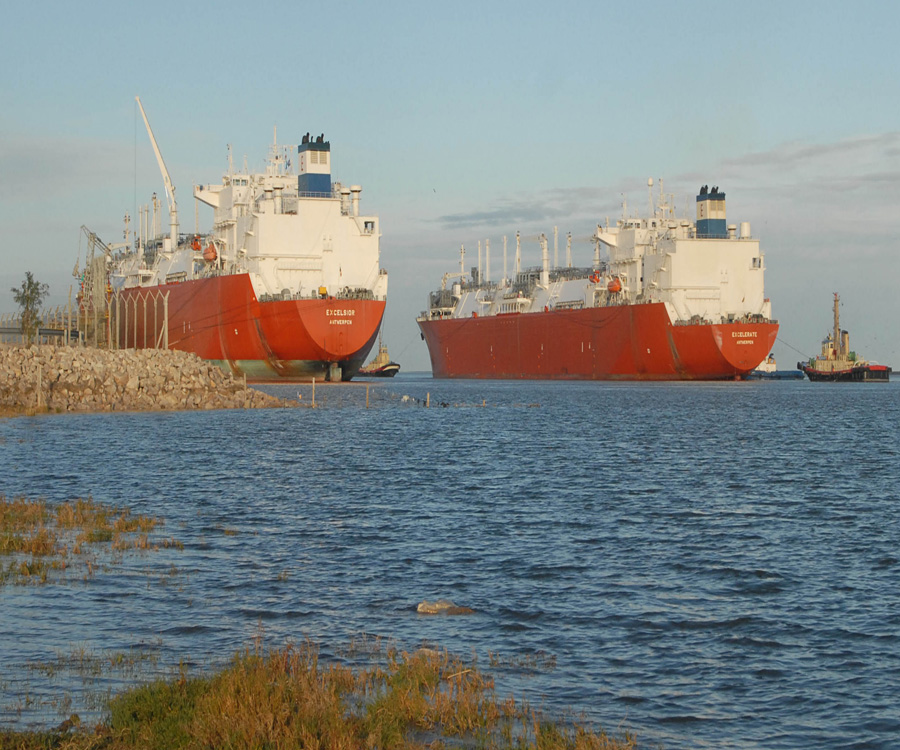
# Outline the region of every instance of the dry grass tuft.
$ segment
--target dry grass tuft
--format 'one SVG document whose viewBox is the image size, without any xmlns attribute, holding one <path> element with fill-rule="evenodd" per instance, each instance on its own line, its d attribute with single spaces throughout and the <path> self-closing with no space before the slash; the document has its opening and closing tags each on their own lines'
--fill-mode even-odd
<svg viewBox="0 0 900 750">
<path fill-rule="evenodd" d="M 81 562 L 82 578 L 94 576 L 97 561 L 90 558 L 102 546 L 109 545 L 109 549 L 119 551 L 134 549 L 155 551 L 159 546 L 183 548 L 175 539 L 164 540 L 158 544 L 151 541 L 151 533 L 162 524 L 161 520 L 143 516 L 132 516 L 129 509 L 105 506 L 90 499 L 80 499 L 50 507 L 42 500 L 29 501 L 22 498 L 9 500 L 0 495 L 0 584 L 46 583 L 52 580 L 61 580 L 64 572 L 70 568 L 73 556 Z M 6 565 L 2 564 L 3 555 L 11 559 Z"/>
</svg>

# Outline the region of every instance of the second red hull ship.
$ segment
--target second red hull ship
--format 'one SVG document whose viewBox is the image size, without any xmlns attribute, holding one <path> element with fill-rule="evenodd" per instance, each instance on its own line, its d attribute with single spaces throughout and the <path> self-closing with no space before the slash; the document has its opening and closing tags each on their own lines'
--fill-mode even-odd
<svg viewBox="0 0 900 750">
<path fill-rule="evenodd" d="M 743 378 L 768 354 L 778 333 L 777 323 L 750 323 L 710 325 L 671 325 L 664 304 L 653 304 L 423 321 L 419 323 L 430 353 L 433 375 L 440 378 L 559 379 L 610 380 L 713 380 Z"/>
<path fill-rule="evenodd" d="M 739 227 L 725 224 L 725 194 L 704 186 L 697 197 L 697 222 L 677 218 L 660 186 L 660 199 L 647 218 L 625 216 L 612 227 L 598 225 L 591 267 L 573 268 L 569 235 L 566 266 L 550 267 L 547 237 L 540 234 L 541 267 L 521 267 L 521 235 L 516 235 L 514 275 L 507 277 L 505 237 L 503 275 L 497 283 L 490 280 L 490 240 L 484 241 L 485 266 L 479 242 L 478 265 L 465 274 L 462 248 L 459 274 L 445 273 L 440 289 L 429 295 L 429 306 L 417 320 L 428 349 L 435 378 L 509 378 L 621 380 L 709 380 L 742 379 L 752 372 L 770 352 L 779 330 L 763 287 L 764 257 L 746 222 Z M 609 260 L 600 258 L 600 244 L 608 247 Z M 449 289 L 446 282 L 457 275 L 458 279 Z"/>
</svg>

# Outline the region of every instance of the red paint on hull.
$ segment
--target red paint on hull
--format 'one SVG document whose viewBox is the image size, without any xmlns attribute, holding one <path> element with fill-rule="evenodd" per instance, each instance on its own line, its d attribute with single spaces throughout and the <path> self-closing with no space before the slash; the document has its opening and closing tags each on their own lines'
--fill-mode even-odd
<svg viewBox="0 0 900 750">
<path fill-rule="evenodd" d="M 672 325 L 664 304 L 647 304 L 454 319 L 420 320 L 419 325 L 429 349 L 434 378 L 562 379 L 609 380 L 715 380 L 743 378 L 769 354 L 779 329 L 777 323 L 752 323 Z"/>
<path fill-rule="evenodd" d="M 246 273 L 188 281 L 149 288 L 132 288 L 123 290 L 117 313 L 119 347 L 153 347 L 161 334 L 163 321 L 162 295 L 168 294 L 168 343 L 170 348 L 193 352 L 204 359 L 226 364 L 234 372 L 257 382 L 326 378 L 330 364 L 337 363 L 345 380 L 356 374 L 374 344 L 384 311 L 385 301 L 353 299 L 317 299 L 258 301 Z"/>
</svg>

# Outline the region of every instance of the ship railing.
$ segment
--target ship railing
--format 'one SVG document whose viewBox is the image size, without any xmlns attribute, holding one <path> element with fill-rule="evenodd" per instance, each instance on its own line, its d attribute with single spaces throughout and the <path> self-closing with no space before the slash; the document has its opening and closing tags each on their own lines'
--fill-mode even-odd
<svg viewBox="0 0 900 750">
<path fill-rule="evenodd" d="M 777 323 L 778 321 L 759 314 L 748 314 L 740 316 L 723 316 L 715 320 L 699 315 L 694 315 L 687 319 L 676 319 L 673 324 L 681 326 L 698 325 L 744 324 Z"/>
<path fill-rule="evenodd" d="M 352 288 L 348 287 L 345 287 L 339 291 L 336 296 L 337 299 L 351 299 L 370 300 L 374 299 L 374 293 L 371 289 L 363 287 Z"/>
<path fill-rule="evenodd" d="M 418 319 L 423 320 L 444 319 L 442 318 L 452 317 L 455 308 L 432 308 L 426 311 L 422 311 Z"/>
<path fill-rule="evenodd" d="M 568 300 L 558 301 L 552 308 L 556 310 L 571 310 L 584 308 L 584 300 L 581 299 L 577 300 Z"/>
<path fill-rule="evenodd" d="M 298 191 L 297 196 L 300 198 L 323 198 L 327 199 L 336 197 L 333 191 L 327 192 L 301 191 Z"/>
</svg>

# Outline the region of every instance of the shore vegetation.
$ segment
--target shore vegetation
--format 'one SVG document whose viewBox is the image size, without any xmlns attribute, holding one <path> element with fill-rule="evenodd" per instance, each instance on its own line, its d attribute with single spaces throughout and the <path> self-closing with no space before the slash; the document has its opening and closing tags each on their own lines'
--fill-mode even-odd
<svg viewBox="0 0 900 750">
<path fill-rule="evenodd" d="M 74 575 L 85 580 L 95 575 L 102 555 L 104 564 L 112 563 L 123 553 L 132 550 L 153 550 L 162 547 L 181 548 L 182 544 L 173 538 L 160 538 L 155 532 L 162 523 L 161 519 L 131 514 L 129 509 L 103 504 L 88 498 L 52 505 L 41 499 L 33 500 L 22 498 L 8 499 L 0 494 L 0 587 L 11 584 L 21 585 L 60 582 Z"/>
<path fill-rule="evenodd" d="M 315 748 L 319 750 L 468 748 L 536 750 L 631 750 L 637 747 L 635 738 L 626 733 L 616 737 L 584 724 L 553 722 L 523 701 L 497 698 L 492 677 L 480 671 L 476 664 L 439 649 L 423 648 L 410 652 L 387 648 L 373 665 L 320 664 L 317 646 L 307 642 L 264 651 L 257 645 L 237 653 L 227 667 L 209 676 L 189 676 L 183 668 L 170 678 L 138 686 L 109 700 L 107 719 L 93 727 L 85 727 L 74 714 L 51 732 L 0 732 L 0 748 L 22 750 L 183 750 L 199 748 Z"/>
<path fill-rule="evenodd" d="M 40 327 L 40 311 L 44 300 L 49 293 L 49 288 L 48 284 L 37 281 L 28 270 L 20 288 L 12 287 L 13 297 L 20 310 L 21 331 L 25 342 L 29 344 L 35 340 Z"/>
</svg>

